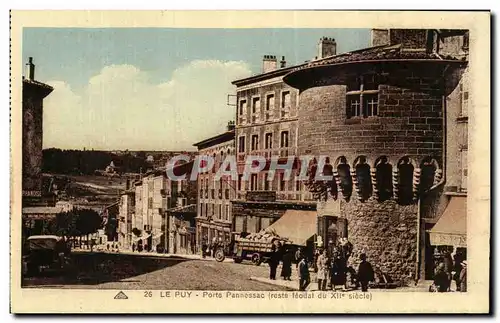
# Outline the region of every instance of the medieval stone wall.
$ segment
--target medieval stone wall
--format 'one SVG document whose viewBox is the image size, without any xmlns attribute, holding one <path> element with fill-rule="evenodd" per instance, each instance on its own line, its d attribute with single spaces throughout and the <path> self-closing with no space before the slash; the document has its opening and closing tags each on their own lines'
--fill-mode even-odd
<svg viewBox="0 0 500 323">
<path fill-rule="evenodd" d="M 43 133 L 42 129 L 43 117 L 43 96 L 32 86 L 25 86 L 23 83 L 23 128 L 22 149 L 23 183 L 22 181 L 23 195 L 29 195 L 34 192 L 41 194 L 42 182 L 41 176 L 42 158 L 42 141 Z"/>
<path fill-rule="evenodd" d="M 362 203 L 355 199 L 350 202 L 341 201 L 341 216 L 347 219 L 349 240 L 353 245 L 353 256 L 350 260 L 350 264 L 356 269 L 359 263 L 359 254 L 364 251 L 375 269 L 387 273 L 396 282 L 404 284 L 408 278 L 415 276 L 417 261 L 417 235 L 418 227 L 417 208 L 415 204 L 403 206 L 392 200 L 381 202 L 372 199 Z"/>
<path fill-rule="evenodd" d="M 373 161 L 382 155 L 386 155 L 393 166 L 405 154 L 418 163 L 430 155 L 441 163 L 443 143 L 442 85 L 436 82 L 436 76 L 431 73 L 422 74 L 409 69 L 408 71 L 391 72 L 389 76 L 378 86 L 379 116 L 347 118 L 346 109 L 346 87 L 341 85 L 318 87 L 307 89 L 300 94 L 299 119 L 300 128 L 298 141 L 299 149 L 299 154 L 327 155 L 334 159 L 340 156 L 345 156 L 350 163 L 361 154 L 366 156 L 369 161 Z"/>
<path fill-rule="evenodd" d="M 443 153 L 443 79 L 431 68 L 402 65 L 398 69 L 385 67 L 375 72 L 379 78 L 376 90 L 378 101 L 378 112 L 376 116 L 353 116 L 348 114 L 347 99 L 347 85 L 338 85 L 309 88 L 300 94 L 299 119 L 300 126 L 298 149 L 300 154 L 330 157 L 335 180 L 324 197 L 337 200 L 340 205 L 334 215 L 347 219 L 347 234 L 354 247 L 354 255 L 350 261 L 356 269 L 360 253 L 364 251 L 373 265 L 390 276 L 394 281 L 404 284 L 415 277 L 417 269 L 418 249 L 418 200 L 422 193 L 441 180 Z M 317 211 L 322 214 L 320 203 Z"/>
</svg>

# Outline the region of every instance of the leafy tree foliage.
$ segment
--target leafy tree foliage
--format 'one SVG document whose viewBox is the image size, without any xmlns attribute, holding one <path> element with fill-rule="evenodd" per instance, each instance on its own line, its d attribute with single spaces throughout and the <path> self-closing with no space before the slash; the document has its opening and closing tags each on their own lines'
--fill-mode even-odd
<svg viewBox="0 0 500 323">
<path fill-rule="evenodd" d="M 54 219 L 49 224 L 49 229 L 50 233 L 67 238 L 91 234 L 94 233 L 103 226 L 102 217 L 95 211 L 91 209 L 75 209 L 70 211 L 58 213 Z"/>
</svg>

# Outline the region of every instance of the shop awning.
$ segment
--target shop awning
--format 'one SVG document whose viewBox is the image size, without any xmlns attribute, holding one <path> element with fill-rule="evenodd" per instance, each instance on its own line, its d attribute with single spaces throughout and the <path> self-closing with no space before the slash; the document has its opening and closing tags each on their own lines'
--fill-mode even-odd
<svg viewBox="0 0 500 323">
<path fill-rule="evenodd" d="M 467 208 L 466 197 L 458 196 L 453 196 L 450 201 L 443 214 L 434 226 L 429 232 L 431 245 L 437 245 L 435 246 L 443 245 L 459 247 L 467 247 L 467 241 L 466 236 L 467 230 L 466 226 L 467 218 Z"/>
<path fill-rule="evenodd" d="M 266 231 L 273 231 L 281 237 L 286 238 L 296 245 L 305 246 L 307 241 L 316 234 L 317 228 L 317 215 L 316 211 L 287 210 L 283 216 L 278 220 L 266 229 Z"/>
</svg>

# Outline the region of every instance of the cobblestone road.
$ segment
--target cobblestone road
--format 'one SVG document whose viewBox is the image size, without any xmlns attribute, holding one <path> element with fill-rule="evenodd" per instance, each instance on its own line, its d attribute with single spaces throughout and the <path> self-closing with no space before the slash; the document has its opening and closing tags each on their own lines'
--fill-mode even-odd
<svg viewBox="0 0 500 323">
<path fill-rule="evenodd" d="M 268 265 L 255 266 L 249 263 L 238 264 L 228 261 L 221 263 L 211 260 L 181 259 L 168 259 L 157 257 L 145 257 L 125 255 L 88 254 L 79 256 L 78 273 L 69 277 L 56 276 L 48 277 L 31 277 L 23 280 L 23 287 L 106 289 L 145 289 L 168 290 L 172 289 L 185 290 L 201 289 L 206 290 L 249 290 L 279 291 L 290 290 L 285 286 L 273 285 L 262 282 L 250 280 L 251 277 L 268 277 L 269 273 Z"/>
</svg>

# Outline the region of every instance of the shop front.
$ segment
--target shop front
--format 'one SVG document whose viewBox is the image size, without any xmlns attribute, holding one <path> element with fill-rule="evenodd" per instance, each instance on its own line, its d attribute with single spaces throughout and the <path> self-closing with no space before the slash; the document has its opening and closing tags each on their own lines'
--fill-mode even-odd
<svg viewBox="0 0 500 323">
<path fill-rule="evenodd" d="M 432 229 L 428 230 L 430 242 L 430 248 L 429 253 L 433 255 L 431 265 L 433 270 L 442 261 L 447 252 L 450 254 L 455 264 L 459 264 L 467 258 L 467 196 L 452 196 L 444 212 Z"/>
</svg>

